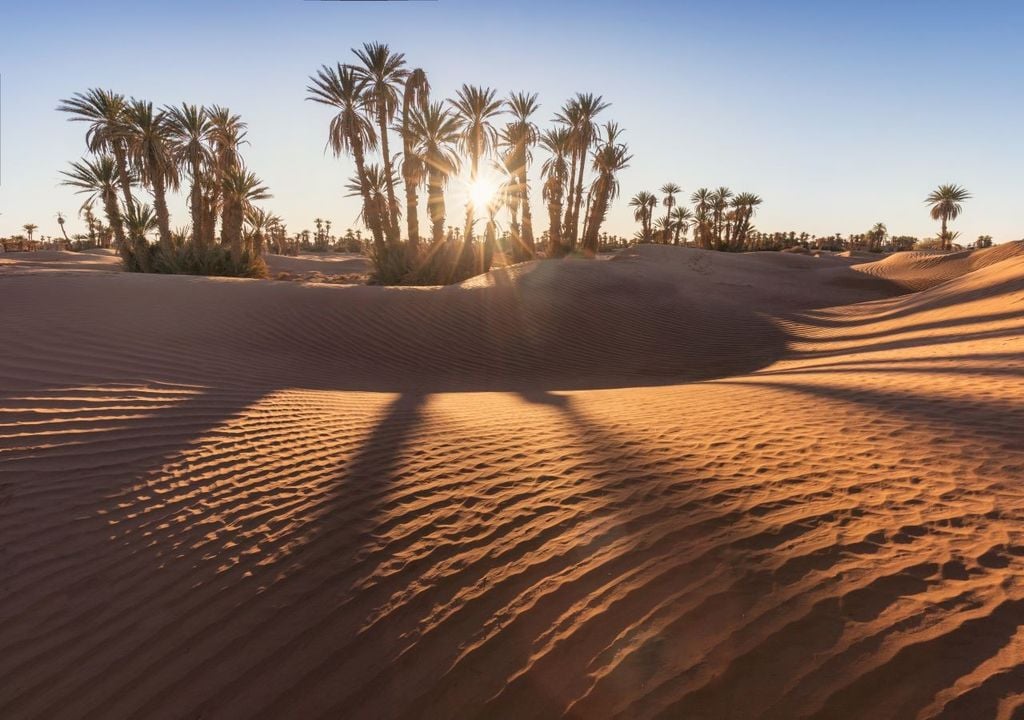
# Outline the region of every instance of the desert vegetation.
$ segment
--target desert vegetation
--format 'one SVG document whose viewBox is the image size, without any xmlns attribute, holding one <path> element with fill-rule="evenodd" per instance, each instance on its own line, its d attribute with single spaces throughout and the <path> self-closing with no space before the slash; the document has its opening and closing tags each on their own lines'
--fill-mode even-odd
<svg viewBox="0 0 1024 720">
<path fill-rule="evenodd" d="M 100 247 L 116 247 L 129 271 L 250 276 L 255 278 L 266 274 L 261 254 L 269 238 L 275 237 L 281 229 L 281 220 L 255 205 L 270 197 L 269 191 L 243 161 L 240 149 L 245 142 L 246 122 L 223 106 L 205 107 L 187 104 L 157 108 L 149 101 L 126 97 L 110 90 L 91 89 L 60 102 L 57 110 L 70 114 L 70 120 L 87 123 L 86 142 L 89 155 L 69 165 L 62 182 L 87 197 L 80 211 L 87 221 L 90 240 Z M 186 189 L 191 225 L 173 230 L 167 204 L 168 193 Z M 98 220 L 93 207 L 100 207 L 107 223 Z M 151 205 L 139 195 L 140 188 L 150 195 Z"/>
<path fill-rule="evenodd" d="M 489 269 L 499 252 L 511 263 L 538 256 L 595 255 L 609 238 L 600 229 L 610 206 L 619 194 L 618 175 L 632 159 L 616 122 L 598 122 L 609 104 L 596 94 L 578 94 L 565 103 L 555 115 L 552 127 L 542 131 L 535 122 L 541 106 L 535 93 L 513 92 L 502 98 L 494 88 L 463 83 L 449 99 L 434 99 L 426 71 L 408 66 L 404 56 L 377 42 L 353 50 L 354 62 L 323 66 L 309 78 L 308 99 L 331 108 L 327 146 L 336 156 L 352 158 L 354 173 L 345 188 L 362 202 L 360 219 L 370 236 L 366 247 L 375 267 L 375 281 L 386 284 L 430 284 L 455 282 Z M 530 198 L 529 171 L 537 147 L 545 152 L 542 195 L 547 205 L 547 229 L 541 233 L 542 247 L 538 247 Z M 456 183 L 464 206 L 461 227 L 449 225 L 449 193 Z M 421 235 L 419 224 L 420 194 L 424 190 L 429 229 Z M 392 132 L 398 135 L 401 153 L 392 155 Z M 404 203 L 399 203 L 399 185 L 404 189 Z"/>
</svg>

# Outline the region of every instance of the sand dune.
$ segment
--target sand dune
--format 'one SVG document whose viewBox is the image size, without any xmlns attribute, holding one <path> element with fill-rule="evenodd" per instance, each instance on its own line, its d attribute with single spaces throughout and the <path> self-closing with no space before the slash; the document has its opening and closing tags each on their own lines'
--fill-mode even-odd
<svg viewBox="0 0 1024 720">
<path fill-rule="evenodd" d="M 764 253 L 737 255 L 648 246 L 605 262 L 541 262 L 505 269 L 451 288 L 328 287 L 298 283 L 129 275 L 36 265 L 0 268 L 0 318 L 7 335 L 0 371 L 0 717 L 361 717 L 1012 718 L 1024 712 L 1024 259 L 1018 245 L 944 260 L 897 256 L 867 266 L 856 259 Z"/>
</svg>

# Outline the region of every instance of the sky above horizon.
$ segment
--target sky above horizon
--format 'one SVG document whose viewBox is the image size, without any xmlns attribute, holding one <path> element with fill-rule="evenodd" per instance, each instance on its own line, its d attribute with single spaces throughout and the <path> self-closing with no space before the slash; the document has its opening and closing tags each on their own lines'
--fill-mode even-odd
<svg viewBox="0 0 1024 720">
<path fill-rule="evenodd" d="M 243 156 L 275 196 L 262 205 L 284 218 L 290 232 L 313 228 L 313 218 L 331 219 L 334 234 L 355 226 L 360 204 L 343 191 L 354 164 L 324 152 L 331 110 L 305 100 L 308 78 L 321 64 L 353 61 L 350 49 L 370 41 L 386 42 L 429 75 L 433 98 L 448 97 L 463 83 L 539 93 L 541 128 L 574 92 L 597 92 L 613 105 L 599 119 L 619 121 L 634 157 L 603 229 L 628 236 L 637 228 L 626 202 L 634 193 L 675 181 L 687 196 L 698 187 L 726 186 L 764 198 L 754 223 L 761 230 L 846 235 L 884 221 L 891 233 L 925 237 L 938 232 L 922 200 L 938 183 L 959 183 L 974 195 L 952 227 L 968 242 L 985 233 L 1000 242 L 1023 237 L 1016 191 L 1024 156 L 1019 127 L 1024 108 L 1024 4 L 1010 1 L 946 2 L 663 2 L 635 0 L 492 3 L 468 0 L 409 2 L 308 2 L 300 0 L 153 3 L 59 0 L 0 8 L 0 236 L 19 233 L 26 222 L 38 224 L 37 234 L 59 236 L 56 212 L 67 215 L 69 234 L 85 230 L 77 214 L 83 198 L 60 184 L 60 171 L 85 154 L 84 127 L 54 110 L 59 100 L 95 86 L 162 103 L 226 104 L 250 126 Z M 532 203 L 537 235 L 547 224 L 539 187 L 540 150 L 531 169 Z M 172 227 L 188 224 L 183 196 L 171 202 Z M 449 225 L 461 215 L 461 199 L 448 198 Z"/>
</svg>

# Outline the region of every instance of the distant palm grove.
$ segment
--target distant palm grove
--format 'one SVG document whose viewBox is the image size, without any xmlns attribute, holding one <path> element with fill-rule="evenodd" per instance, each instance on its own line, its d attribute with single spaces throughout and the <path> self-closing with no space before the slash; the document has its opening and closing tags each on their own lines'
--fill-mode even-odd
<svg viewBox="0 0 1024 720">
<path fill-rule="evenodd" d="M 76 243 L 116 248 L 130 271 L 264 277 L 267 273 L 263 254 L 332 249 L 366 253 L 374 265 L 371 281 L 383 284 L 447 284 L 488 271 L 495 263 L 516 263 L 539 257 L 592 256 L 630 243 L 601 230 L 607 214 L 619 194 L 619 175 L 632 161 L 619 124 L 603 118 L 610 105 L 599 95 L 579 93 L 564 103 L 543 130 L 535 122 L 540 110 L 537 94 L 519 91 L 500 98 L 496 89 L 464 84 L 445 100 L 433 98 L 427 73 L 384 44 L 370 42 L 353 51 L 353 62 L 322 66 L 308 78 L 307 99 L 329 108 L 326 149 L 352 161 L 352 175 L 338 185 L 360 201 L 359 220 L 365 228 L 334 239 L 330 222 L 317 219 L 315 236 L 304 230 L 290 237 L 282 219 L 257 205 L 271 194 L 241 157 L 248 126 L 238 115 L 221 106 L 174 105 L 161 107 L 107 90 L 91 89 L 59 102 L 58 110 L 87 125 L 85 139 L 88 155 L 64 170 L 62 182 L 87 197 L 79 212 L 89 229 Z M 759 231 L 753 221 L 763 199 L 754 193 L 701 187 L 688 195 L 671 181 L 654 192 L 639 191 L 628 201 L 638 228 L 631 241 L 687 245 L 715 251 L 802 250 L 883 252 L 916 249 L 953 250 L 958 234 L 948 228 L 971 196 L 960 185 L 942 185 L 926 197 L 930 215 L 942 225 L 934 240 L 890 235 L 882 222 L 851 236 Z M 185 192 L 190 223 L 172 227 L 167 195 Z M 534 215 L 529 173 L 539 152 L 539 190 L 545 212 Z M 37 224 L 26 223 L 27 240 L 4 241 L 4 249 L 31 247 Z M 992 244 L 991 236 L 979 236 L 976 247 Z M 56 219 L 69 246 L 62 212 Z"/>
</svg>

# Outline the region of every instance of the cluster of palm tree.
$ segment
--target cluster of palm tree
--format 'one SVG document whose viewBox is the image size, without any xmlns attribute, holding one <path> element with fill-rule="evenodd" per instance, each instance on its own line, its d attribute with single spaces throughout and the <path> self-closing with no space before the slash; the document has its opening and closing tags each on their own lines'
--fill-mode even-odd
<svg viewBox="0 0 1024 720">
<path fill-rule="evenodd" d="M 703 187 L 690 194 L 692 209 L 680 203 L 675 197 L 683 192 L 676 183 L 667 183 L 659 190 L 665 197 L 660 201 L 654 193 L 642 191 L 633 196 L 629 204 L 634 210 L 634 219 L 641 224 L 635 237 L 639 242 L 686 244 L 687 232 L 693 228 L 693 244 L 700 248 L 727 251 L 742 251 L 754 249 L 755 231 L 751 221 L 762 200 L 759 196 L 746 192 L 735 194 L 726 186 L 712 190 Z M 664 214 L 658 214 L 659 204 L 664 208 Z"/>
<path fill-rule="evenodd" d="M 280 220 L 253 203 L 270 197 L 268 190 L 243 161 L 239 149 L 245 141 L 246 125 L 239 116 L 220 106 L 205 107 L 187 104 L 157 108 L 149 101 L 130 98 L 105 89 L 91 89 L 60 102 L 57 110 L 71 114 L 71 120 L 88 123 L 86 141 L 90 156 L 71 163 L 63 183 L 88 196 L 82 208 L 92 234 L 116 246 L 129 270 L 141 271 L 260 275 L 264 270 L 260 254 L 269 235 L 284 228 Z M 191 226 L 172 230 L 167 201 L 168 195 L 187 184 Z M 97 220 L 92 210 L 97 202 L 104 212 L 106 227 Z M 153 205 L 143 201 L 136 192 L 140 187 L 148 191 Z M 151 235 L 155 234 L 159 242 L 150 244 Z"/>
<path fill-rule="evenodd" d="M 499 212 L 508 212 L 507 234 L 511 261 L 533 259 L 537 253 L 528 172 L 537 145 L 551 156 L 543 163 L 543 197 L 548 207 L 548 256 L 562 256 L 580 248 L 590 255 L 599 251 L 601 223 L 618 192 L 617 175 L 631 160 L 616 123 L 597 124 L 597 116 L 609 106 L 598 95 L 578 94 L 555 116 L 553 128 L 542 132 L 533 120 L 540 107 L 535 93 L 514 92 L 501 99 L 493 88 L 464 84 L 447 101 L 433 99 L 425 71 L 408 67 L 404 56 L 377 42 L 353 50 L 355 62 L 322 66 L 310 79 L 307 97 L 336 111 L 329 124 L 328 146 L 336 156 L 351 156 L 356 172 L 346 186 L 351 196 L 361 198 L 360 218 L 370 236 L 369 250 L 380 283 L 453 282 L 490 268 L 498 245 Z M 447 223 L 446 190 L 465 174 L 466 205 L 463 226 L 455 233 Z M 419 231 L 420 190 L 425 190 L 429 231 L 424 238 Z M 391 132 L 399 136 L 402 152 L 392 154 Z M 399 186 L 404 190 L 405 234 L 402 227 L 403 204 L 398 200 Z M 496 176 L 495 187 L 487 188 L 487 176 Z M 476 227 L 483 220 L 482 239 Z"/>
</svg>

